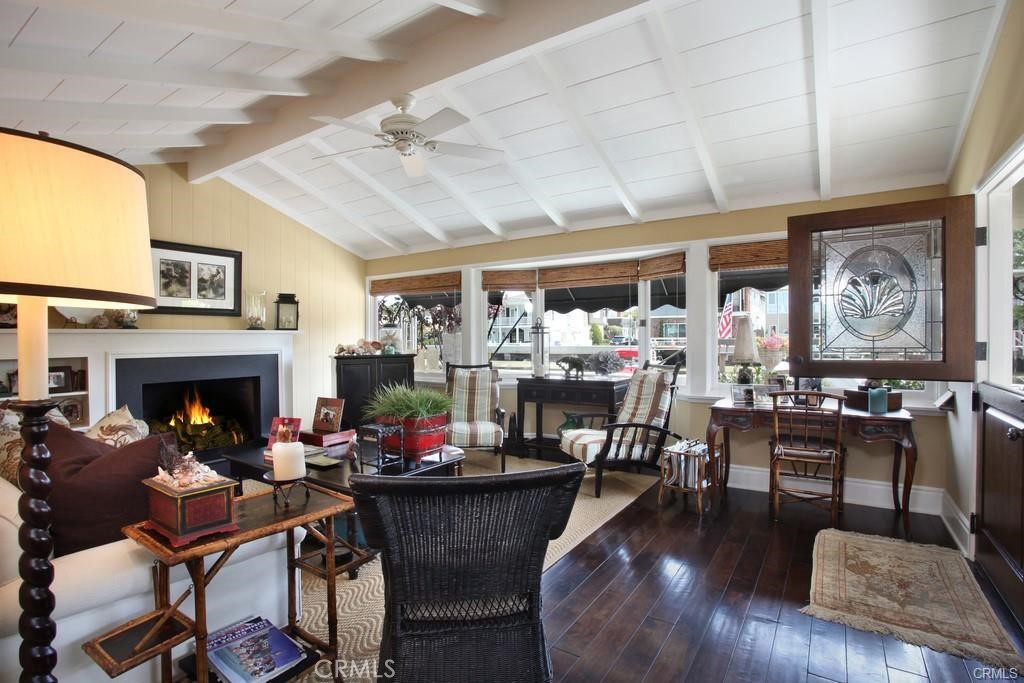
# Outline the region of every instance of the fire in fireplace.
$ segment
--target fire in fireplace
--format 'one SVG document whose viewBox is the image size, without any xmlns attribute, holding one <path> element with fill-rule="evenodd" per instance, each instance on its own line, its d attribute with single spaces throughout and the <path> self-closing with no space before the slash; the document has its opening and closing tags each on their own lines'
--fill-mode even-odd
<svg viewBox="0 0 1024 683">
<path fill-rule="evenodd" d="M 151 418 L 147 420 L 152 432 L 156 433 L 175 432 L 180 450 L 185 451 L 200 451 L 245 443 L 249 437 L 239 420 L 231 416 L 211 414 L 211 409 L 204 404 L 197 385 L 185 388 L 181 407 L 165 418 Z"/>
</svg>

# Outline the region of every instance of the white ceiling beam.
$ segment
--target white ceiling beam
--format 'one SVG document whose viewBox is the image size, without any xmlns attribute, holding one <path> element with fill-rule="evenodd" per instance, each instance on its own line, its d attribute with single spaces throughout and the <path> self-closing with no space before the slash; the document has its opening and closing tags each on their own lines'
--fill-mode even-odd
<svg viewBox="0 0 1024 683">
<path fill-rule="evenodd" d="M 549 96 L 555 101 L 558 110 L 564 115 L 587 149 L 593 154 L 612 189 L 627 212 L 636 223 L 643 220 L 641 209 L 629 191 L 627 186 L 585 117 L 580 114 L 568 93 L 564 84 L 545 55 L 539 53 L 533 56 L 532 61 L 541 77 Z"/>
<path fill-rule="evenodd" d="M 826 201 L 832 198 L 831 175 L 831 91 L 829 29 L 829 0 L 812 0 L 811 9 L 811 19 L 815 108 L 815 117 L 819 173 L 819 193 L 821 201 Z"/>
<path fill-rule="evenodd" d="M 567 232 L 568 220 L 543 189 L 538 181 L 530 175 L 523 164 L 514 158 L 506 151 L 503 157 L 502 163 L 516 181 L 545 213 L 555 225 Z M 470 105 L 467 101 L 452 90 L 446 90 L 435 96 L 435 99 L 443 105 L 458 110 L 471 120 L 462 127 L 470 132 L 485 146 L 502 149 L 504 145 L 500 136 Z"/>
<path fill-rule="evenodd" d="M 510 239 L 501 224 L 488 214 L 486 210 L 468 193 L 461 188 L 451 176 L 437 168 L 436 164 L 428 161 L 426 165 L 426 175 L 435 183 L 448 193 L 465 211 L 471 215 L 493 234 L 504 240 Z"/>
<path fill-rule="evenodd" d="M 288 217 L 345 249 L 355 254 L 361 258 L 367 258 L 367 254 L 361 249 L 354 248 L 349 244 L 342 244 L 337 237 L 315 226 L 308 223 L 308 217 L 297 211 L 293 207 L 264 191 L 258 187 L 242 179 L 234 173 L 226 172 L 218 176 L 222 179 L 233 185 L 253 198 L 269 206 Z"/>
<path fill-rule="evenodd" d="M 173 87 L 197 87 L 231 91 L 249 92 L 267 95 L 302 97 L 331 92 L 333 87 L 328 83 L 311 79 L 288 79 L 164 66 L 159 64 L 128 63 L 81 57 L 50 51 L 27 48 L 0 49 L 0 68 L 38 73 L 45 73 L 66 76 L 84 76 Z"/>
<path fill-rule="evenodd" d="M 293 147 L 295 139 L 316 134 L 324 126 L 310 117 L 328 115 L 343 119 L 362 116 L 402 92 L 432 94 L 438 88 L 470 80 L 492 70 L 519 63 L 527 53 L 576 37 L 580 38 L 618 26 L 631 15 L 639 18 L 646 9 L 646 2 L 642 0 L 517 0 L 506 4 L 505 18 L 500 22 L 468 20 L 456 21 L 409 46 L 407 61 L 395 64 L 355 63 L 344 74 L 343 84 L 328 95 L 290 101 L 276 109 L 274 123 L 234 127 L 226 145 L 197 152 L 189 163 L 188 178 L 190 182 L 202 182 L 225 171 L 243 168 L 271 150 L 285 150 Z"/>
<path fill-rule="evenodd" d="M 99 120 L 126 121 L 185 122 L 201 124 L 245 124 L 272 120 L 272 112 L 265 110 L 247 110 L 210 108 L 137 105 L 129 104 L 80 102 L 0 98 L 0 115 L 12 119 L 46 118 L 52 120 L 94 121 Z"/>
<path fill-rule="evenodd" d="M 371 225 L 361 216 L 346 206 L 328 192 L 314 185 L 301 175 L 288 168 L 278 160 L 271 158 L 261 158 L 260 163 L 307 194 L 317 199 L 326 205 L 337 214 L 362 232 L 400 254 L 408 254 L 408 248 L 404 245 L 381 234 L 380 230 Z"/>
<path fill-rule="evenodd" d="M 667 19 L 662 8 L 656 5 L 646 17 L 647 24 L 656 50 L 662 63 L 678 104 L 682 111 L 686 126 L 719 212 L 724 213 L 729 211 L 728 199 L 720 179 L 700 117 L 693 104 L 694 100 L 684 60 L 674 47 Z"/>
<path fill-rule="evenodd" d="M 176 151 L 151 153 L 147 152 L 129 151 L 116 155 L 119 159 L 135 166 L 169 164 L 187 162 L 189 158 L 189 152 L 182 150 Z"/>
<path fill-rule="evenodd" d="M 73 129 L 64 133 L 53 134 L 54 138 L 71 141 L 88 147 L 109 150 L 131 149 L 146 150 L 153 150 L 171 148 L 201 147 L 213 144 L 222 144 L 224 135 L 216 134 L 163 134 L 159 133 L 147 134 L 76 134 Z"/>
<path fill-rule="evenodd" d="M 495 20 L 501 20 L 505 14 L 504 2 L 501 0 L 431 0 L 436 4 L 470 16 Z"/>
<path fill-rule="evenodd" d="M 432 237 L 447 246 L 451 246 L 451 238 L 435 224 L 396 193 L 385 186 L 351 160 L 341 155 L 336 155 L 329 159 L 352 178 L 360 183 L 411 221 Z M 306 140 L 310 145 L 323 154 L 336 154 L 339 150 L 319 137 L 312 137 Z"/>
<path fill-rule="evenodd" d="M 401 61 L 404 57 L 404 50 L 396 45 L 271 18 L 205 6 L 182 0 L 33 0 L 16 0 L 20 3 L 52 9 L 110 16 L 117 19 L 175 27 L 202 35 L 251 42 L 368 61 Z"/>
</svg>

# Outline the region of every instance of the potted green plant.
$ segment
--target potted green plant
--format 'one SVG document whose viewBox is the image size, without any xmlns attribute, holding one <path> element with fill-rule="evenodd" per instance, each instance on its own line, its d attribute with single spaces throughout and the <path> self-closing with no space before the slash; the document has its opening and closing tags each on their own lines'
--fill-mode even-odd
<svg viewBox="0 0 1024 683">
<path fill-rule="evenodd" d="M 364 411 L 365 416 L 383 424 L 400 424 L 403 428 L 403 442 L 399 443 L 397 435 L 385 438 L 383 447 L 391 452 L 397 452 L 401 444 L 406 458 L 419 462 L 422 457 L 440 452 L 444 444 L 447 418 L 452 406 L 452 398 L 446 394 L 432 389 L 412 387 L 402 384 L 380 387 L 371 397 Z"/>
</svg>

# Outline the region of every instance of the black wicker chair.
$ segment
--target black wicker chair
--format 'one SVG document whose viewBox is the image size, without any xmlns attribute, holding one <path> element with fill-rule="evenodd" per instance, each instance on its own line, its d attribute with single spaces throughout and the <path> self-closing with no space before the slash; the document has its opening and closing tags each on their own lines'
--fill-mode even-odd
<svg viewBox="0 0 1024 683">
<path fill-rule="evenodd" d="M 397 672 L 392 680 L 413 683 L 548 682 L 552 675 L 541 620 L 540 580 L 548 542 L 562 535 L 586 468 L 582 462 L 543 470 L 480 477 L 396 477 L 353 474 L 350 483 L 369 547 L 380 549 L 385 585 L 385 612 L 378 670 Z"/>
</svg>

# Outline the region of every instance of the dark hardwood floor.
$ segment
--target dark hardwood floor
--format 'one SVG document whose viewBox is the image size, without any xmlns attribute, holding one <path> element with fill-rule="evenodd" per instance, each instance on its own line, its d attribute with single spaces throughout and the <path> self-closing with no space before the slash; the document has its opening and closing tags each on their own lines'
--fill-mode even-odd
<svg viewBox="0 0 1024 683">
<path fill-rule="evenodd" d="M 808 601 L 813 543 L 816 532 L 828 525 L 827 513 L 804 505 L 787 505 L 778 524 L 768 518 L 767 494 L 731 489 L 727 500 L 701 522 L 693 511 L 692 496 L 685 511 L 680 497 L 658 509 L 655 486 L 556 563 L 543 576 L 544 620 L 556 681 L 594 683 L 601 681 L 631 683 L 691 682 L 910 683 L 958 683 L 993 678 L 980 664 L 803 615 L 799 611 Z M 892 511 L 847 505 L 840 528 L 902 538 L 901 524 Z M 953 547 L 953 542 L 938 516 L 913 515 L 913 541 Z"/>
</svg>

